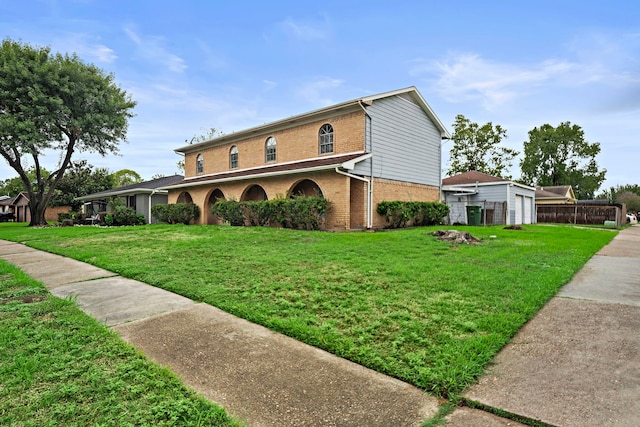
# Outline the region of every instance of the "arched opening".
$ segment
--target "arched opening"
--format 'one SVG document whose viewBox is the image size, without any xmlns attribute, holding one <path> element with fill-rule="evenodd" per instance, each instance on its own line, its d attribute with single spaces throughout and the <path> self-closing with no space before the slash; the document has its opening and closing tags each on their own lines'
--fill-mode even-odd
<svg viewBox="0 0 640 427">
<path fill-rule="evenodd" d="M 241 201 L 255 201 L 268 200 L 267 195 L 265 191 L 261 186 L 257 185 L 252 185 L 245 190 L 240 200 Z"/>
<path fill-rule="evenodd" d="M 211 207 L 219 200 L 224 200 L 225 198 L 223 192 L 219 189 L 214 189 L 209 195 L 207 199 L 206 205 L 206 223 L 209 225 L 222 224 L 223 222 L 221 218 L 215 215 L 211 211 Z"/>
<path fill-rule="evenodd" d="M 187 192 L 183 192 L 178 196 L 177 203 L 193 203 L 193 200 L 191 195 Z"/>
<path fill-rule="evenodd" d="M 309 179 L 304 179 L 295 184 L 292 188 L 289 193 L 291 197 L 323 197 L 323 194 L 319 186 L 313 181 Z"/>
</svg>

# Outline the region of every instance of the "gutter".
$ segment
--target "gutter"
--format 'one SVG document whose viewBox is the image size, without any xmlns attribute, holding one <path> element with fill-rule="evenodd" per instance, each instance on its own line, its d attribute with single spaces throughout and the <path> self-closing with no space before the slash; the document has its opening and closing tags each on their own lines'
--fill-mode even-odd
<svg viewBox="0 0 640 427">
<path fill-rule="evenodd" d="M 148 224 L 151 224 L 152 222 L 151 208 L 152 206 L 152 198 L 154 194 L 160 191 L 161 190 L 155 189 L 149 194 L 149 198 L 148 217 Z"/>
<path fill-rule="evenodd" d="M 367 183 L 367 210 L 366 208 L 367 229 L 372 229 L 372 211 L 371 209 L 372 205 L 371 194 L 370 190 L 371 190 L 372 183 L 369 179 L 343 171 L 339 169 L 340 165 L 335 167 L 335 172 L 342 175 L 362 181 Z"/>
</svg>

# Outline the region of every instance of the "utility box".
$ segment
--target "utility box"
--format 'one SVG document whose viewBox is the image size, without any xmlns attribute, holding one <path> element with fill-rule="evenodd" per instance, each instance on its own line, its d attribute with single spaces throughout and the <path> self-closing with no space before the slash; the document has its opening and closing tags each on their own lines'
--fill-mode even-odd
<svg viewBox="0 0 640 427">
<path fill-rule="evenodd" d="M 480 206 L 466 205 L 467 215 L 467 225 L 482 225 L 482 207 Z"/>
</svg>

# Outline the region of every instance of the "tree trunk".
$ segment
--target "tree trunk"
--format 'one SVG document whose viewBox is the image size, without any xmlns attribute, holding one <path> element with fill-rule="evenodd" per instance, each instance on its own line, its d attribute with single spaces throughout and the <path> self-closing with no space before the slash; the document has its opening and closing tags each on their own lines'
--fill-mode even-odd
<svg viewBox="0 0 640 427">
<path fill-rule="evenodd" d="M 37 197 L 37 200 L 30 200 L 29 206 L 31 213 L 31 218 L 29 226 L 39 226 L 48 225 L 45 219 L 46 203 L 43 203 L 41 197 Z"/>
</svg>

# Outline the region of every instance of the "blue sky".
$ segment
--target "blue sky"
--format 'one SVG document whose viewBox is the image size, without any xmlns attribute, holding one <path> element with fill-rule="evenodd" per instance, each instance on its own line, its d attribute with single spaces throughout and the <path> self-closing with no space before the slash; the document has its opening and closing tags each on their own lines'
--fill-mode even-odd
<svg viewBox="0 0 640 427">
<path fill-rule="evenodd" d="M 184 1 L 0 0 L 0 36 L 65 53 L 77 53 L 82 59 L 115 74 L 116 80 L 138 103 L 128 133 L 128 143 L 121 145 L 121 156 L 100 157 L 77 153 L 75 159 L 85 158 L 96 167 L 136 170 L 145 180 L 156 174 L 176 174 L 179 156 L 172 151 L 211 127 L 229 133 L 352 99 L 415 85 L 450 131 L 456 114 L 462 114 L 475 123 L 497 123 L 508 131 L 503 145 L 522 151 L 529 130 L 546 123 L 556 126 L 565 120 L 583 127 L 587 141 L 601 143 L 598 165 L 608 170 L 604 188 L 615 185 L 639 184 L 640 136 L 640 3 L 636 1 L 454 1 L 270 1 Z M 16 176 L 6 163 L 0 165 L 0 180 Z M 451 141 L 443 145 L 443 169 L 447 168 Z M 51 153 L 46 159 L 51 170 L 58 157 Z M 511 172 L 516 179 L 520 174 L 517 164 Z"/>
</svg>

